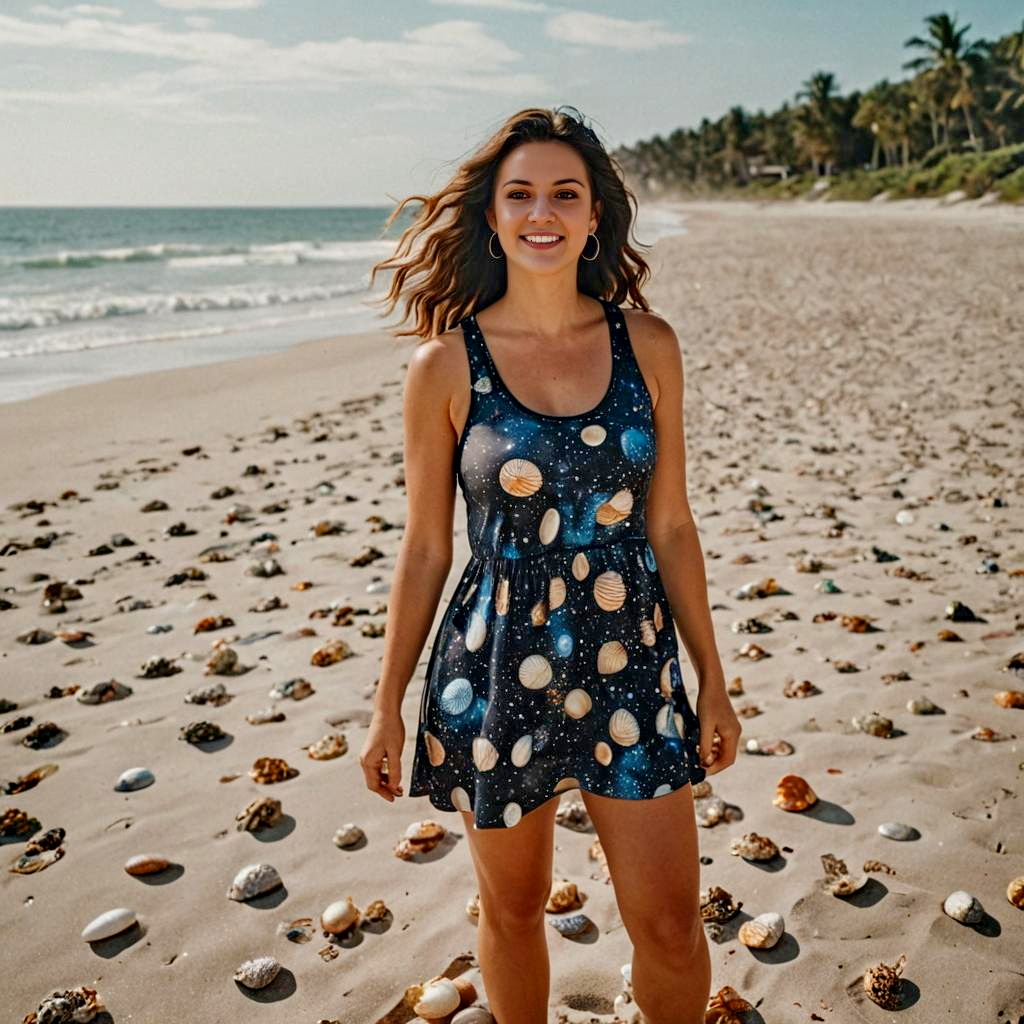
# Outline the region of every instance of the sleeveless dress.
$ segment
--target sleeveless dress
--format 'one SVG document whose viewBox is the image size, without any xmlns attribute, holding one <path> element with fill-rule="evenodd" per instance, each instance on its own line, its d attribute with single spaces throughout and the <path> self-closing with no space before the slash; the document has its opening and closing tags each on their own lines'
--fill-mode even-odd
<svg viewBox="0 0 1024 1024">
<path fill-rule="evenodd" d="M 422 691 L 409 795 L 426 795 L 437 809 L 471 811 L 476 828 L 514 827 L 524 815 L 561 792 L 575 788 L 622 799 L 652 799 L 706 777 L 698 752 L 699 724 L 683 686 L 673 619 L 645 527 L 645 500 L 656 459 L 653 410 L 620 307 L 603 298 L 614 367 L 606 395 L 590 412 L 571 416 L 552 416 L 528 409 L 504 386 L 473 313 L 461 321 L 470 366 L 471 408 L 455 453 L 457 478 L 465 499 L 471 554 L 436 633 Z"/>
</svg>

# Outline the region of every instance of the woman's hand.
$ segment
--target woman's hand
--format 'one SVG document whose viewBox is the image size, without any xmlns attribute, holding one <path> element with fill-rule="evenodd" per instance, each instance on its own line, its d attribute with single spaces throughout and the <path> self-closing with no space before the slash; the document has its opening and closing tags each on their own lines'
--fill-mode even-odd
<svg viewBox="0 0 1024 1024">
<path fill-rule="evenodd" d="M 723 683 L 722 685 L 708 684 L 700 689 L 696 703 L 696 713 L 700 723 L 700 758 L 709 775 L 719 772 L 734 763 L 742 728 Z"/>
<path fill-rule="evenodd" d="M 371 720 L 367 737 L 359 757 L 368 788 L 390 802 L 394 802 L 395 796 L 403 796 L 401 782 L 401 756 L 405 738 L 405 727 L 400 713 L 376 710 Z"/>
</svg>

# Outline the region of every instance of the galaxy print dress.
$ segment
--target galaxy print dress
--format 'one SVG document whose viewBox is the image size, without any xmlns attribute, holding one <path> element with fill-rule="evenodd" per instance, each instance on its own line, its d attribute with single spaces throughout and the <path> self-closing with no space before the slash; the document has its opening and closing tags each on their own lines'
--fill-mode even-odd
<svg viewBox="0 0 1024 1024">
<path fill-rule="evenodd" d="M 620 307 L 603 299 L 613 357 L 612 379 L 603 399 L 589 413 L 556 417 L 528 409 L 504 386 L 473 314 L 461 321 L 471 369 L 471 409 L 455 454 L 458 481 L 466 501 L 471 554 L 435 637 L 422 693 L 409 794 L 425 795 L 437 809 L 471 811 L 477 828 L 514 827 L 522 816 L 559 793 L 576 788 L 611 797 L 640 800 L 661 796 L 706 776 L 698 755 L 699 723 L 684 690 L 672 616 L 645 527 L 645 501 L 655 462 L 653 411 Z"/>
</svg>

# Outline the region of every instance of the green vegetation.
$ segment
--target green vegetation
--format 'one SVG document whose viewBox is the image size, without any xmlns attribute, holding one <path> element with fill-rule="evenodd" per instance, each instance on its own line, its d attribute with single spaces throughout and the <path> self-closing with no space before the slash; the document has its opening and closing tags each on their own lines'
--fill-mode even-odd
<svg viewBox="0 0 1024 1024">
<path fill-rule="evenodd" d="M 682 128 L 614 151 L 633 188 L 643 196 L 659 198 L 713 196 L 765 199 L 815 195 L 823 199 L 869 200 L 885 192 L 892 198 L 940 196 L 959 189 L 972 199 L 990 193 L 1007 202 L 1024 201 L 1024 27 L 994 41 L 965 39 L 971 25 L 960 26 L 946 13 L 926 17 L 927 35 L 909 37 L 903 45 L 917 55 L 902 64 L 914 77 L 894 83 L 885 78 L 864 92 L 841 96 L 833 73 L 815 71 L 794 96 L 797 105 L 784 104 L 772 114 L 733 107 L 715 123 L 705 117 L 696 129 Z"/>
</svg>

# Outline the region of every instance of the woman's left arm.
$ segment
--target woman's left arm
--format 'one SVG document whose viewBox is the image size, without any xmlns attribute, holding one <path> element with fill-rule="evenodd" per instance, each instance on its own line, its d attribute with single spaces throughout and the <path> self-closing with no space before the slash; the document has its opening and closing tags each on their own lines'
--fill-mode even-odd
<svg viewBox="0 0 1024 1024">
<path fill-rule="evenodd" d="M 698 678 L 697 712 L 701 725 L 700 757 L 711 775 L 734 763 L 741 727 L 727 692 L 708 601 L 705 567 L 698 533 L 687 499 L 683 402 L 684 376 L 682 356 L 675 330 L 661 318 L 650 314 L 643 317 L 645 364 L 656 380 L 657 392 L 654 414 L 657 456 L 647 500 L 647 534 L 670 606 L 671 614 Z"/>
</svg>

